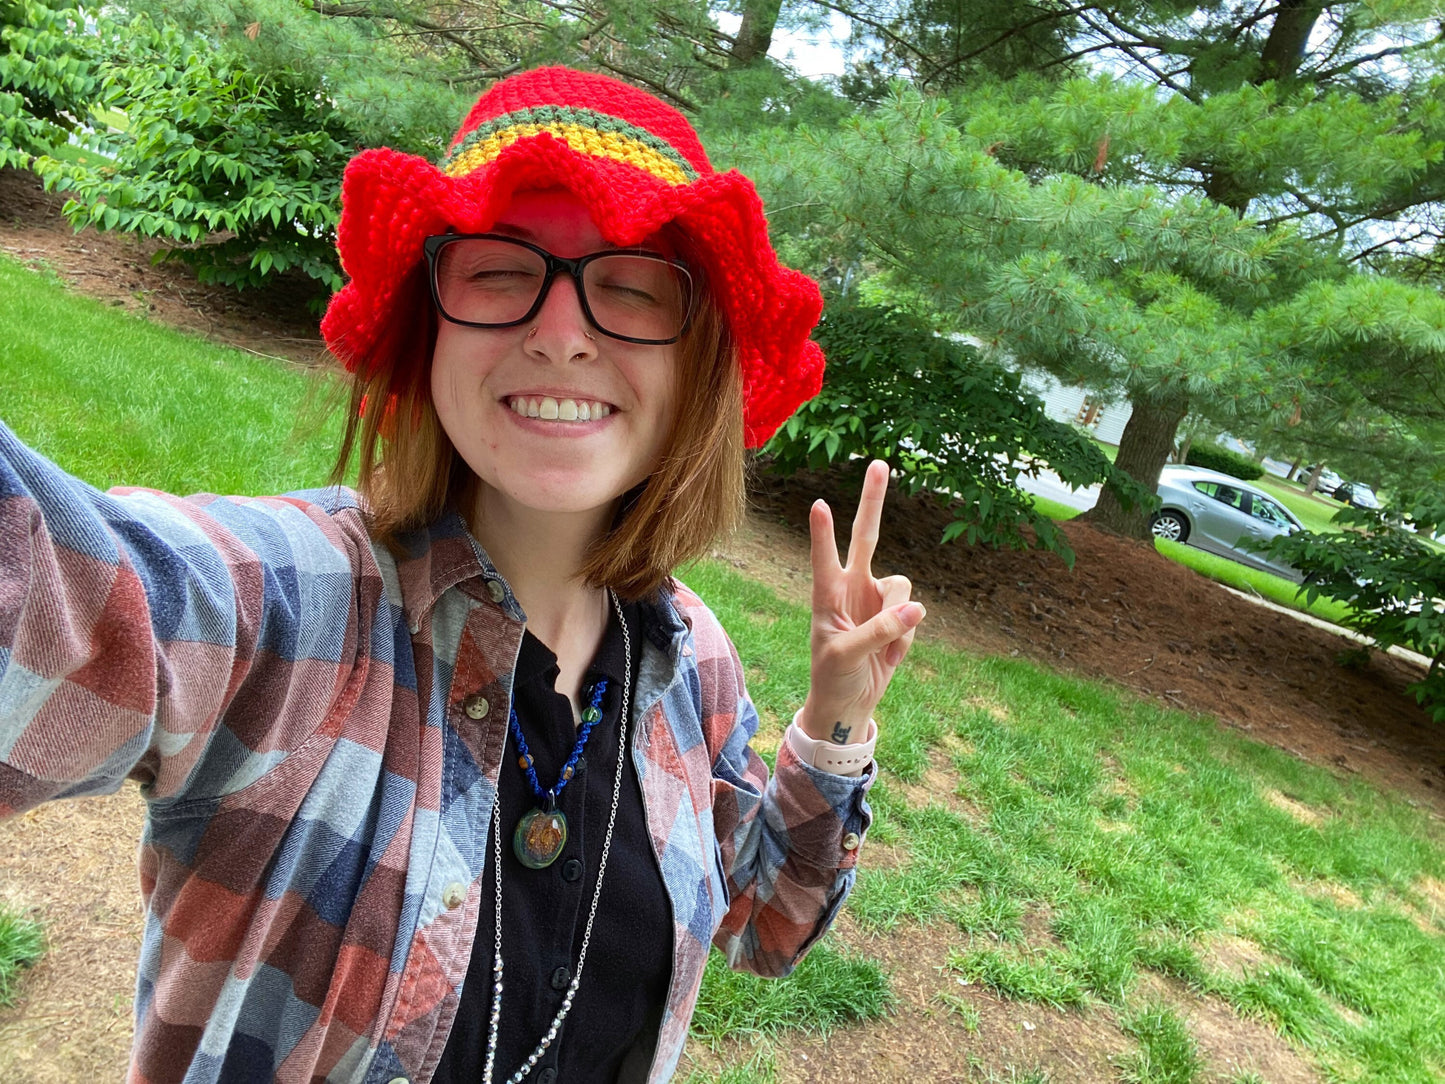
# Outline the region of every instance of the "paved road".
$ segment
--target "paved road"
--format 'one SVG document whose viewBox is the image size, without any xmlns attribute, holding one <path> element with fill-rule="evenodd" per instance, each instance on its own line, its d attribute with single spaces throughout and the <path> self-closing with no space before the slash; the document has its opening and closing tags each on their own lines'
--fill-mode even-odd
<svg viewBox="0 0 1445 1084">
<path fill-rule="evenodd" d="M 1022 474 L 1016 480 L 1016 484 L 1026 492 L 1084 511 L 1091 509 L 1097 501 L 1100 487 L 1096 485 L 1080 490 L 1072 490 L 1062 482 L 1053 471 L 1043 470 L 1036 479 Z"/>
</svg>

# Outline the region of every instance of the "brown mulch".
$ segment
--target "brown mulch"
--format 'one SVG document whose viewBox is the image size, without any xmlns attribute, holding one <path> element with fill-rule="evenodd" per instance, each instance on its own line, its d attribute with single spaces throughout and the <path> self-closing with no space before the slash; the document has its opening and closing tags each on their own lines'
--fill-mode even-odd
<svg viewBox="0 0 1445 1084">
<path fill-rule="evenodd" d="M 1076 523 L 1063 527 L 1078 557 L 1073 571 L 1051 554 L 936 545 L 947 516 L 929 502 L 891 498 L 875 568 L 909 575 L 930 612 L 923 634 L 976 652 L 1024 656 L 1062 670 L 1110 681 L 1171 706 L 1199 713 L 1338 773 L 1357 773 L 1445 820 L 1445 727 L 1432 726 L 1404 688 L 1423 673 L 1416 665 L 1375 652 L 1359 669 L 1339 665 L 1338 656 L 1354 645 L 1339 636 L 1245 601 L 1157 555 L 1151 545 L 1117 538 Z M 141 920 L 134 860 L 142 813 L 139 796 L 131 789 L 111 798 L 55 803 L 0 826 L 0 898 L 37 911 L 47 927 L 50 951 L 25 979 L 20 1005 L 0 1012 L 0 1079 L 42 1082 L 113 1080 L 124 1077 Z M 1044 1066 L 1056 1081 L 1109 1082 L 1118 1080 L 1117 1058 L 1133 1046 L 1104 1012 L 1060 1014 L 990 997 L 976 987 L 960 988 L 942 965 L 956 931 L 906 928 L 884 940 L 870 939 L 844 918 L 837 936 L 888 965 L 899 1001 L 895 1013 L 827 1041 L 809 1039 L 776 1053 L 778 1078 L 787 1082 L 975 1080 L 985 1071 Z M 60 197 L 44 193 L 28 173 L 0 169 L 0 250 L 118 308 L 260 354 L 312 363 L 322 355 L 315 317 L 295 288 L 244 294 L 200 284 L 180 261 L 151 262 L 158 247 L 123 236 L 72 231 L 59 217 Z M 718 554 L 793 598 L 806 598 L 808 578 L 807 509 L 816 495 L 828 497 L 845 532 L 857 493 L 852 483 L 805 476 L 782 481 L 764 476 L 754 484 L 749 525 Z M 1242 1021 L 1225 1006 L 1161 984 L 1156 992 L 1188 1016 L 1209 1068 L 1203 1079 L 1223 1082 L 1245 1067 L 1287 1084 L 1321 1079 L 1290 1045 L 1256 1022 Z M 945 992 L 979 1013 L 975 1031 L 939 998 Z M 913 796 L 922 802 L 954 789 L 940 780 Z M 714 1065 L 714 1056 L 693 1046 L 693 1065 Z M 882 848 L 869 862 L 898 861 Z M 952 772 L 943 757 L 929 771 Z"/>
</svg>

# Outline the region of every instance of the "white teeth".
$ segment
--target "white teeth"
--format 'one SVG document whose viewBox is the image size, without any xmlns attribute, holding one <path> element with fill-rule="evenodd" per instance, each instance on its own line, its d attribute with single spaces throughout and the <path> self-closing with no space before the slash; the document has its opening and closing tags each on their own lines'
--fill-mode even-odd
<svg viewBox="0 0 1445 1084">
<path fill-rule="evenodd" d="M 520 416 L 569 422 L 597 420 L 607 417 L 612 411 L 608 404 L 594 401 L 571 399 L 559 399 L 549 396 L 533 397 L 519 396 L 509 399 L 509 407 Z"/>
</svg>

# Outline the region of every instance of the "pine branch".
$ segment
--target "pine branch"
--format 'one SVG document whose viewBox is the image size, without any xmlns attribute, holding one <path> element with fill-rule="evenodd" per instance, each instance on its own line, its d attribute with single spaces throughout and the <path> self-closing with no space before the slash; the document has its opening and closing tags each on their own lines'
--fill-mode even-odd
<svg viewBox="0 0 1445 1084">
<path fill-rule="evenodd" d="M 340 4 L 330 3 L 326 0 L 314 0 L 313 8 L 318 14 L 346 18 L 389 19 L 414 27 L 420 32 L 441 37 L 459 48 L 480 68 L 487 68 L 490 59 L 472 42 L 452 27 L 432 22 L 401 8 L 383 13 L 372 9 L 363 4 Z"/>
<path fill-rule="evenodd" d="M 872 28 L 902 51 L 910 54 L 919 60 L 926 62 L 927 56 L 905 39 L 897 34 L 884 24 L 832 0 L 808 0 L 810 2 L 843 15 L 851 20 Z"/>
<path fill-rule="evenodd" d="M 649 88 L 659 95 L 670 100 L 680 108 L 696 113 L 701 107 L 683 94 L 671 89 L 642 73 L 624 67 L 610 60 L 603 59 L 594 54 L 589 54 L 589 59 L 600 67 L 614 74 Z"/>
<path fill-rule="evenodd" d="M 1066 17 L 1084 12 L 1092 5 L 1085 4 L 1077 7 L 1067 7 L 1054 11 L 1050 11 L 1021 23 L 1014 25 L 984 45 L 964 53 L 956 55 L 953 59 L 953 65 L 962 64 L 995 48 L 1010 38 L 1045 22 L 1059 21 Z"/>
<path fill-rule="evenodd" d="M 1339 76 L 1353 70 L 1359 66 L 1391 56 L 1405 56 L 1420 50 L 1432 48 L 1445 42 L 1445 24 L 1440 31 L 1433 37 L 1414 43 L 1382 49 L 1356 58 L 1333 68 L 1319 69 L 1312 70 L 1310 74 L 1318 81 L 1322 82 Z"/>
<path fill-rule="evenodd" d="M 1107 12 L 1102 12 L 1111 24 L 1135 36 L 1134 42 L 1122 40 L 1085 14 L 1081 14 L 1082 21 L 1152 75 L 1156 81 L 1191 101 L 1199 102 L 1202 98 L 1189 87 L 1179 84 L 1168 73 L 1157 67 L 1141 54 L 1140 46 L 1151 48 L 1162 54 L 1171 51 L 1164 46 L 1171 44 L 1167 39 L 1148 40 L 1131 29 L 1123 26 Z"/>
</svg>

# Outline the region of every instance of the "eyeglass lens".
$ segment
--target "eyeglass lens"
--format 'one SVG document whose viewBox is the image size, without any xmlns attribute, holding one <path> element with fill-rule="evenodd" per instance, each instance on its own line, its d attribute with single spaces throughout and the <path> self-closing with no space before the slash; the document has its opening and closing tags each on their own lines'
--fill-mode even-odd
<svg viewBox="0 0 1445 1084">
<path fill-rule="evenodd" d="M 443 246 L 436 259 L 437 296 L 445 316 L 464 323 L 503 325 L 523 320 L 536 302 L 546 278 L 546 259 L 525 246 L 494 238 L 460 238 Z M 605 332 L 634 339 L 665 340 L 679 336 L 686 317 L 687 291 L 678 270 L 664 258 L 624 253 L 607 253 L 590 258 L 583 268 L 581 287 L 593 320 Z"/>
</svg>

